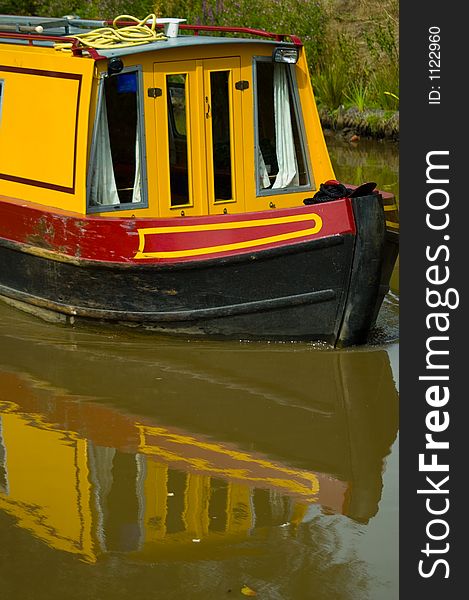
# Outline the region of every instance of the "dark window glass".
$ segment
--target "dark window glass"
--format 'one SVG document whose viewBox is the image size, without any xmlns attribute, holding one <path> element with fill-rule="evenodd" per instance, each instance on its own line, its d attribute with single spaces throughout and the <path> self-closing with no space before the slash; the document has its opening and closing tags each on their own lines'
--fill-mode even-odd
<svg viewBox="0 0 469 600">
<path fill-rule="evenodd" d="M 231 151 L 230 126 L 229 71 L 210 72 L 211 104 L 210 109 L 211 115 L 214 179 L 214 184 L 215 200 L 227 200 L 232 198 L 232 172 Z"/>
<path fill-rule="evenodd" d="M 121 203 L 132 202 L 132 194 L 134 189 L 136 157 L 135 149 L 137 138 L 137 73 L 123 73 L 112 77 L 107 77 L 104 83 L 106 98 L 107 117 L 109 128 L 109 140 L 111 144 L 112 163 L 114 168 L 114 175 L 116 182 L 117 191 Z"/>
<path fill-rule="evenodd" d="M 170 169 L 171 206 L 185 205 L 189 203 L 189 180 L 188 157 L 187 124 L 187 105 L 186 90 L 187 74 L 178 74 L 176 75 L 167 75 L 166 78 L 168 94 L 168 114 Z"/>
<path fill-rule="evenodd" d="M 134 188 L 136 164 L 136 148 L 138 119 L 137 96 L 137 72 L 129 72 L 105 78 L 105 94 L 111 151 L 115 181 L 120 202 L 125 203 L 131 202 Z"/>
</svg>

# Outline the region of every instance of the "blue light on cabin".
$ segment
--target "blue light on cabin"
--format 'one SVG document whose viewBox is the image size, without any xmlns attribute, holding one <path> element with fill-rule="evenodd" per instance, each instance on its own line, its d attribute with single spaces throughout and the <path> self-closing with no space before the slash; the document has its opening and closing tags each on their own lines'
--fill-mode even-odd
<svg viewBox="0 0 469 600">
<path fill-rule="evenodd" d="M 131 72 L 129 73 L 124 73 L 117 76 L 117 93 L 137 93 L 137 72 Z"/>
</svg>

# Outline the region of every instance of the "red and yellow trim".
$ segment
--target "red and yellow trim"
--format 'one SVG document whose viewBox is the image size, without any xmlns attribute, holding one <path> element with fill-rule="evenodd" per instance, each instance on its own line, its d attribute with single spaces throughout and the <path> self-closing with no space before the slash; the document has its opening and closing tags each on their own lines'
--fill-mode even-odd
<svg viewBox="0 0 469 600">
<path fill-rule="evenodd" d="M 23 251 L 44 255 L 53 260 L 80 262 L 86 260 L 128 264 L 177 263 L 245 254 L 333 236 L 356 233 L 352 208 L 348 198 L 317 205 L 232 215 L 215 215 L 200 217 L 168 218 L 152 218 L 81 216 L 71 212 L 50 208 L 0 195 L 0 240 L 21 244 Z"/>
<path fill-rule="evenodd" d="M 138 229 L 139 237 L 139 249 L 134 258 L 139 259 L 155 258 L 159 259 L 176 258 L 185 258 L 258 248 L 269 245 L 294 240 L 319 233 L 324 225 L 321 217 L 314 213 L 267 219 L 259 219 L 251 221 L 234 221 L 226 223 L 218 223 L 187 226 L 146 228 Z M 248 238 L 229 243 L 221 243 L 217 245 L 197 247 L 189 247 L 185 249 L 171 250 L 147 250 L 147 248 L 165 248 L 168 244 L 161 236 L 167 236 L 184 235 L 187 240 L 191 234 L 198 233 L 209 234 L 213 232 L 222 232 L 222 236 L 212 236 L 221 240 L 224 238 L 233 239 L 232 230 L 248 230 L 252 228 L 257 228 L 258 235 L 253 238 L 251 233 Z M 274 229 L 285 230 L 287 225 L 288 231 L 272 235 Z"/>
</svg>

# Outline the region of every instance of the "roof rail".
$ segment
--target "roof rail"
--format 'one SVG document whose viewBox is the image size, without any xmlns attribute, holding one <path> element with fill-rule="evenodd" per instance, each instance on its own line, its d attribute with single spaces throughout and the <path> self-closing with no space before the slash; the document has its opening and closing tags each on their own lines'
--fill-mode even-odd
<svg viewBox="0 0 469 600">
<path fill-rule="evenodd" d="M 7 15 L 0 15 L 0 32 L 33 33 L 42 33 L 48 29 L 64 28 L 64 33 L 69 34 L 70 23 L 67 18 L 54 19 L 48 18 Z"/>
<path fill-rule="evenodd" d="M 70 28 L 96 28 L 105 27 L 113 24 L 114 20 L 95 20 L 81 19 L 72 15 L 57 19 L 0 15 L 0 39 L 23 40 L 32 46 L 37 42 L 68 42 L 72 44 L 71 50 L 74 56 L 82 56 L 84 50 L 79 45 L 79 40 L 70 32 Z M 296 46 L 303 46 L 299 37 L 291 34 L 281 34 L 253 28 L 206 25 L 192 25 L 183 23 L 184 19 L 157 19 L 156 26 L 163 29 L 168 37 L 176 37 L 178 28 L 187 31 L 191 31 L 196 35 L 206 32 L 224 34 L 234 33 L 271 39 L 281 42 L 289 41 Z M 105 58 L 96 50 L 92 48 L 86 48 L 87 53 L 95 60 L 100 60 Z M 48 29 L 55 29 L 64 27 L 64 35 L 49 35 L 42 33 Z M 131 21 L 120 21 L 121 26 L 134 25 Z"/>
<path fill-rule="evenodd" d="M 288 37 L 294 45 L 299 46 L 304 45 L 299 37 L 291 34 L 282 34 L 270 32 L 264 30 L 246 27 L 236 27 L 207 25 L 194 25 L 179 23 L 179 29 L 193 31 L 196 36 L 201 32 L 236 33 L 273 39 L 277 41 L 285 41 Z M 164 27 L 164 21 L 169 21 L 166 19 L 157 19 L 157 27 Z M 105 26 L 112 25 L 113 21 L 111 19 L 103 22 Z M 122 26 L 133 24 L 131 22 L 121 21 Z"/>
<path fill-rule="evenodd" d="M 71 43 L 72 45 L 70 49 L 74 56 L 82 56 L 84 50 L 95 60 L 104 60 L 107 58 L 102 55 L 94 48 L 84 48 L 80 47 L 78 38 L 71 36 L 52 36 L 35 33 L 16 33 L 2 32 L 0 29 L 0 41 L 3 39 L 22 40 L 26 41 L 30 46 L 35 45 L 35 42 Z"/>
<path fill-rule="evenodd" d="M 24 41 L 30 46 L 42 42 L 50 43 L 59 42 L 63 43 L 66 42 L 72 43 L 72 53 L 76 56 L 80 56 L 82 52 L 78 45 L 78 40 L 73 35 L 69 36 L 72 25 L 69 17 L 57 18 L 38 17 L 32 16 L 0 15 L 0 40 Z M 92 50 L 89 54 L 95 59 L 103 58 L 96 51 Z M 54 31 L 54 35 L 47 34 L 47 30 L 57 30 L 58 28 L 59 32 Z M 59 33 L 63 27 L 63 35 Z"/>
<path fill-rule="evenodd" d="M 253 28 L 241 27 L 214 26 L 200 25 L 180 25 L 180 29 L 186 29 L 193 30 L 196 36 L 200 32 L 207 31 L 211 31 L 223 33 L 237 33 L 246 34 L 273 39 L 277 41 L 286 41 L 286 38 L 290 38 L 292 43 L 297 46 L 302 46 L 303 44 L 301 40 L 298 36 L 290 34 L 281 34 Z"/>
</svg>

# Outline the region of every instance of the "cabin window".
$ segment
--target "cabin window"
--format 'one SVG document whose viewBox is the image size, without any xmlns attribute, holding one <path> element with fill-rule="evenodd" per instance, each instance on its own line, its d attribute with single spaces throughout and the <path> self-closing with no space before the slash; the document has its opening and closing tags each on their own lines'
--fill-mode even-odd
<svg viewBox="0 0 469 600">
<path fill-rule="evenodd" d="M 297 188 L 310 185 L 309 170 L 307 166 L 304 137 L 302 131 L 295 76 L 291 65 L 258 59 L 255 63 L 256 96 L 255 105 L 256 133 L 257 187 L 258 195 L 278 193 L 297 190 Z"/>
<path fill-rule="evenodd" d="M 210 76 L 210 98 L 206 97 L 206 110 L 211 112 L 212 155 L 213 166 L 214 202 L 232 199 L 233 195 L 232 190 L 231 151 L 230 94 L 230 70 L 223 71 L 211 71 Z"/>
<path fill-rule="evenodd" d="M 170 186 L 171 194 L 170 201 L 172 207 L 189 204 L 189 179 L 188 156 L 188 117 L 186 91 L 187 85 L 187 74 L 168 74 L 166 78 L 168 105 L 168 113 L 169 117 L 168 124 L 170 168 Z"/>
<path fill-rule="evenodd" d="M 140 70 L 130 68 L 111 76 L 106 75 L 102 77 L 99 90 L 97 112 L 95 123 L 88 188 L 89 206 L 90 212 L 146 207 L 143 108 L 141 94 Z"/>
</svg>

